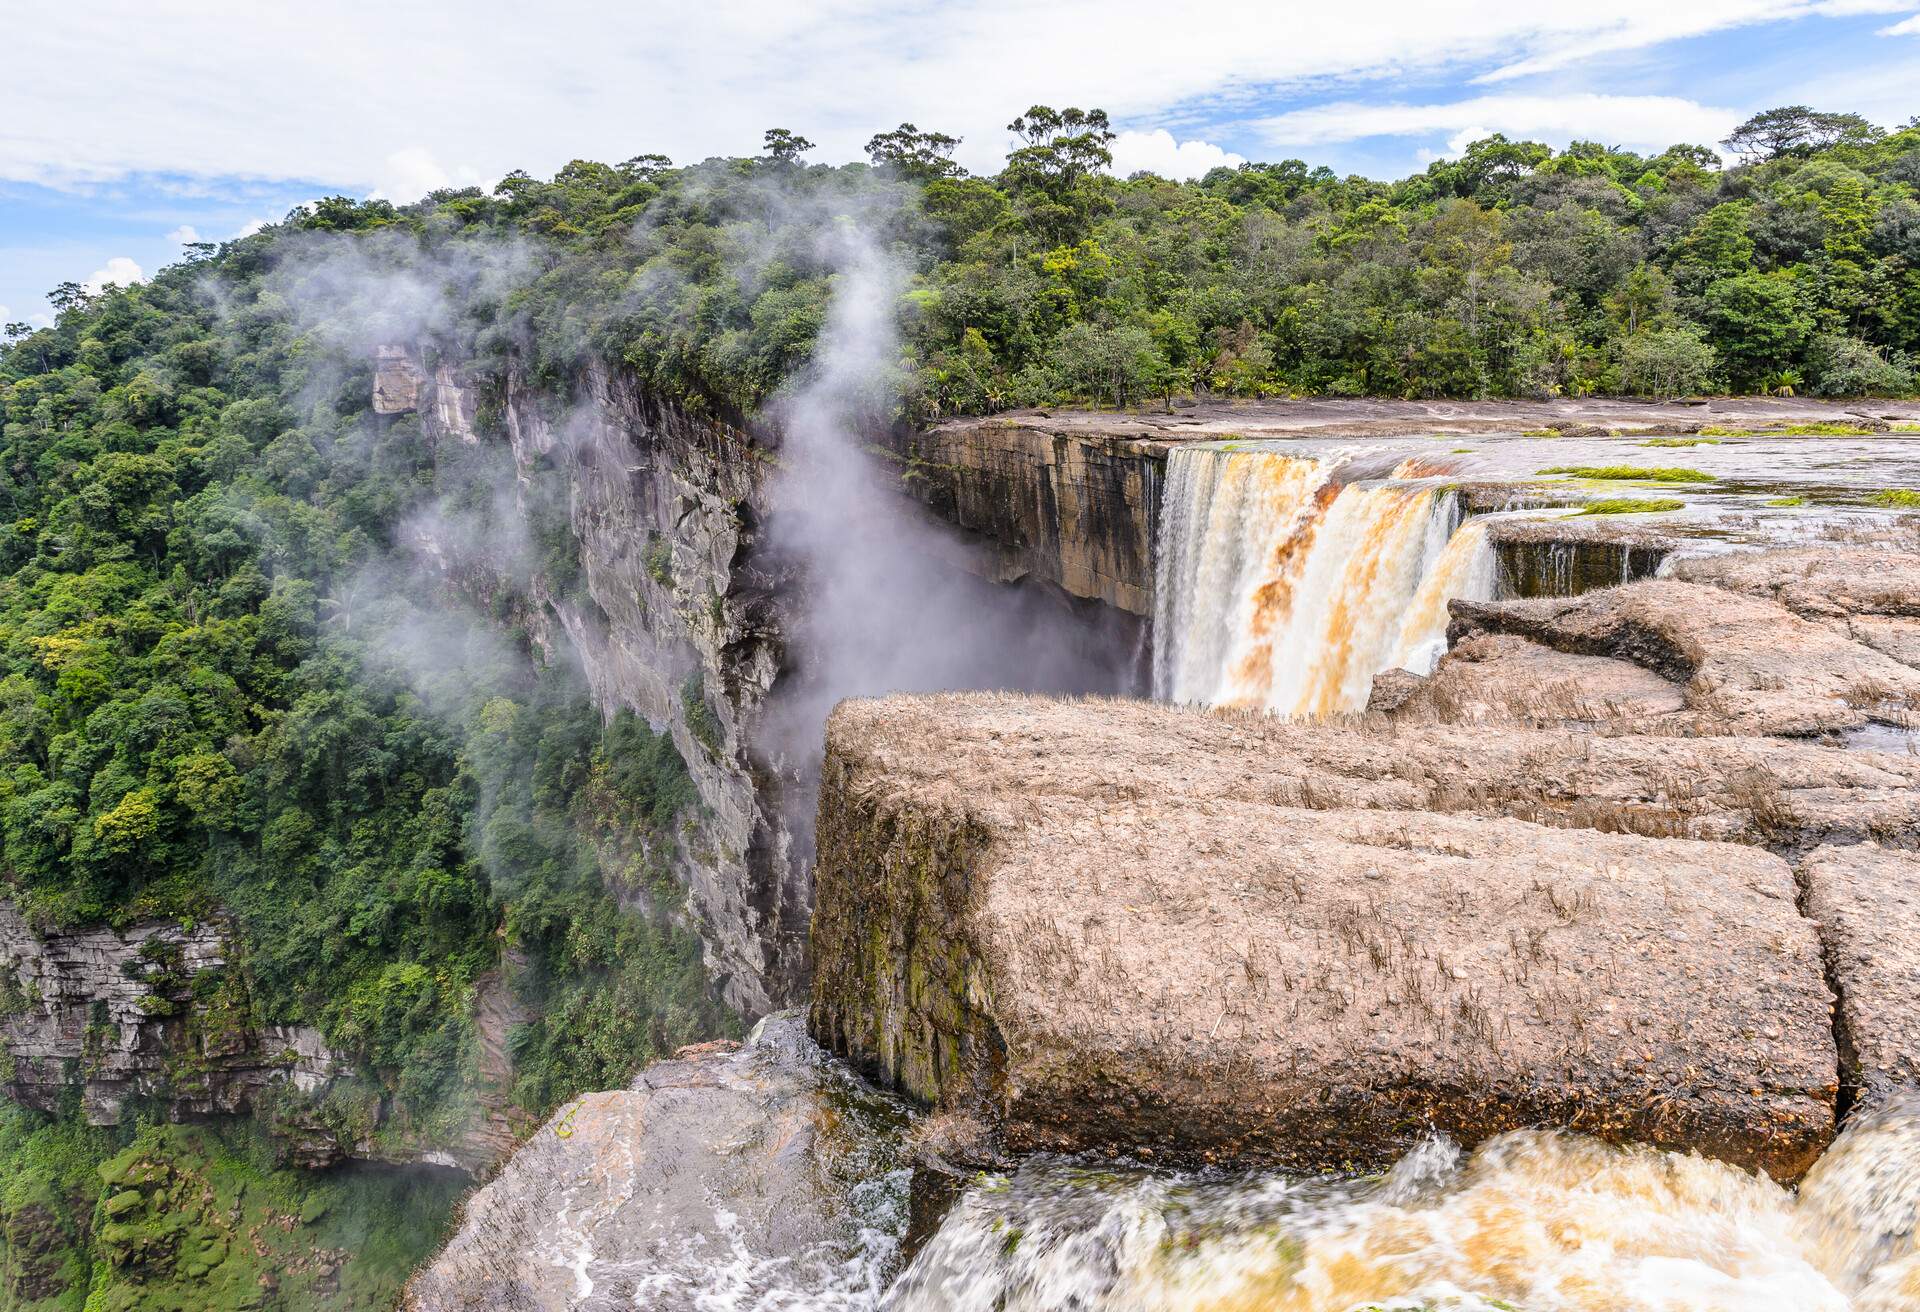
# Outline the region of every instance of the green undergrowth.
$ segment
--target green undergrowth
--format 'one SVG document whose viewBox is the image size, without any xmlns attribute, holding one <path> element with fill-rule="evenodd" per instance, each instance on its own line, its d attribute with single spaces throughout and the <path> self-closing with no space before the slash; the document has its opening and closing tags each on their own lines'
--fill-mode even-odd
<svg viewBox="0 0 1920 1312">
<path fill-rule="evenodd" d="M 1715 476 L 1699 470 L 1681 467 L 1653 467 L 1645 468 L 1623 465 L 1608 466 L 1559 466 L 1543 469 L 1539 472 L 1545 475 L 1565 475 L 1586 479 L 1606 481 L 1632 481 L 1666 483 L 1706 483 L 1715 481 Z"/>
<path fill-rule="evenodd" d="M 1813 436 L 1873 436 L 1879 431 L 1861 425 L 1827 421 L 1820 421 L 1755 428 L 1742 428 L 1716 425 L 1703 427 L 1700 431 L 1702 435 L 1722 437 Z"/>
<path fill-rule="evenodd" d="M 54 1119 L 7 1103 L 0 1107 L 0 1209 L 4 1222 L 0 1296 L 9 1312 L 351 1312 L 392 1307 L 409 1272 L 442 1241 L 467 1178 L 453 1171 L 349 1165 L 315 1173 L 278 1165 L 271 1143 L 244 1122 L 216 1129 L 155 1124 L 98 1130 L 73 1117 Z"/>
<path fill-rule="evenodd" d="M 1578 513 L 1584 516 L 1667 512 L 1682 508 L 1685 503 L 1677 499 L 1643 498 L 1606 498 L 1587 503 Z"/>
<path fill-rule="evenodd" d="M 1772 508 L 1793 508 L 1808 505 L 1808 500 L 1805 496 L 1793 495 L 1769 499 L 1765 504 Z"/>
<path fill-rule="evenodd" d="M 1638 444 L 1642 446 L 1652 448 L 1690 448 L 1702 445 L 1716 445 L 1721 443 L 1721 439 L 1716 437 L 1699 436 L 1695 437 L 1674 437 L 1652 438 Z"/>
<path fill-rule="evenodd" d="M 1901 509 L 1920 509 L 1920 490 L 1908 489 L 1887 489 L 1874 494 L 1868 499 L 1871 504 L 1882 507 Z"/>
</svg>

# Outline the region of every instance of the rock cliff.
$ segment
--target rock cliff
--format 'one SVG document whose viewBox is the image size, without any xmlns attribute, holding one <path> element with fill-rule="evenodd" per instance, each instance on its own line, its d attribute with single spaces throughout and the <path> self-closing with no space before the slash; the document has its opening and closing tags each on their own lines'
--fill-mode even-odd
<svg viewBox="0 0 1920 1312">
<path fill-rule="evenodd" d="M 61 932 L 36 931 L 9 902 L 0 900 L 0 1041 L 6 1048 L 8 1093 L 17 1103 L 57 1113 L 77 1088 L 83 1115 L 94 1125 L 116 1125 L 137 1112 L 157 1113 L 173 1123 L 257 1113 L 277 1133 L 293 1161 L 321 1167 L 349 1158 L 428 1163 L 479 1172 L 496 1164 L 512 1147 L 520 1132 L 500 1081 L 482 1092 L 476 1115 L 453 1127 L 417 1125 L 405 1107 L 364 1087 L 313 1028 L 261 1022 L 221 921 L 139 923 L 120 931 L 103 927 Z"/>
<path fill-rule="evenodd" d="M 566 535 L 558 550 L 504 536 L 479 542 L 426 520 L 416 529 L 415 546 L 441 563 L 450 579 L 490 605 L 511 591 L 524 594 L 514 620 L 546 646 L 562 631 L 581 659 L 594 699 L 604 709 L 626 706 L 672 735 L 704 805 L 687 818 L 673 857 L 674 872 L 688 893 L 682 912 L 705 944 L 708 965 L 728 1003 L 749 1016 L 762 1014 L 802 996 L 806 974 L 807 882 L 782 816 L 780 772 L 752 751 L 752 730 L 775 683 L 784 653 L 774 595 L 777 579 L 754 560 L 768 455 L 752 436 L 716 419 L 698 418 L 648 397 L 620 371 L 591 369 L 567 405 L 511 375 L 482 426 L 473 386 L 456 368 L 405 356 L 424 430 L 450 460 L 464 447 L 495 445 L 511 466 L 510 494 L 521 519 Z"/>
<path fill-rule="evenodd" d="M 1890 551 L 1843 558 L 1782 552 L 1558 600 L 1453 604 L 1452 650 L 1432 676 L 1383 679 L 1368 716 L 1315 724 L 1134 703 L 1062 702 L 989 695 L 848 702 L 831 722 L 821 815 L 813 1030 L 826 1046 L 953 1117 L 952 1141 L 974 1153 L 1142 1149 L 1158 1161 L 1272 1160 L 1319 1169 L 1386 1159 L 1430 1125 L 1470 1141 L 1510 1127 L 1544 1123 L 1702 1151 L 1790 1178 L 1806 1168 L 1849 1105 L 1915 1087 L 1910 954 L 1901 947 L 1920 829 L 1920 757 L 1855 740 L 1862 732 L 1906 733 L 1920 698 L 1912 667 L 1867 642 L 1910 609 L 1910 561 Z"/>
</svg>

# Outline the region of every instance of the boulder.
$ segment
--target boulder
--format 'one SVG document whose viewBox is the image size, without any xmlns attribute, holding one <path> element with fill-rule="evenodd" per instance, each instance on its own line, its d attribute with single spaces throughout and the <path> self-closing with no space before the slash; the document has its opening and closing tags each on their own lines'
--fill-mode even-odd
<svg viewBox="0 0 1920 1312">
<path fill-rule="evenodd" d="M 902 1144 L 905 1110 L 828 1065 L 790 1012 L 765 1020 L 746 1044 L 704 1043 L 646 1068 L 626 1090 L 587 1094 L 567 1104 L 467 1203 L 462 1225 L 440 1254 L 411 1280 L 403 1305 L 412 1312 L 553 1312 L 644 1307 L 659 1312 L 723 1306 L 815 1306 L 879 1289 L 894 1267 L 906 1218 L 908 1169 Z"/>
<path fill-rule="evenodd" d="M 1920 1093 L 1920 854 L 1863 843 L 1846 846 L 1826 845 L 1815 851 L 1801 867 L 1808 914 L 1818 921 L 1833 981 L 1840 994 L 1838 1019 L 1844 1077 L 1859 1105 L 1877 1105 L 1902 1090 Z"/>
<path fill-rule="evenodd" d="M 1624 732 L 1683 713 L 1686 705 L 1683 688 L 1653 672 L 1623 660 L 1566 653 L 1510 634 L 1473 633 L 1456 643 L 1428 678 L 1402 693 L 1390 708 L 1369 701 L 1369 709 L 1389 709 L 1396 715 L 1469 723 L 1504 721 L 1543 727 L 1576 727 Z"/>
<path fill-rule="evenodd" d="M 1802 1172 L 1831 1134 L 1837 1068 L 1818 941 L 1796 909 L 1794 875 L 1778 856 L 1743 846 L 1546 827 L 1509 818 L 1431 813 L 1400 802 L 1410 734 L 1399 738 L 1371 780 L 1354 768 L 1362 734 L 1137 703 L 1071 702 L 975 694 L 846 702 L 831 720 L 819 820 L 813 1033 L 826 1047 L 944 1112 L 979 1119 L 1004 1151 L 1137 1151 L 1157 1162 L 1272 1162 L 1307 1170 L 1383 1164 L 1436 1128 L 1466 1141 L 1537 1123 L 1700 1151 L 1789 1178 Z M 1348 778 L 1318 768 L 1346 750 Z"/>
<path fill-rule="evenodd" d="M 1449 641 L 1455 645 L 1478 633 L 1511 634 L 1563 652 L 1629 661 L 1683 687 L 1687 712 L 1647 727 L 1666 732 L 1813 736 L 1857 729 L 1876 719 L 1895 723 L 1920 704 L 1920 672 L 1828 625 L 1802 619 L 1774 602 L 1708 585 L 1657 578 L 1575 597 L 1497 602 L 1453 601 Z"/>
</svg>

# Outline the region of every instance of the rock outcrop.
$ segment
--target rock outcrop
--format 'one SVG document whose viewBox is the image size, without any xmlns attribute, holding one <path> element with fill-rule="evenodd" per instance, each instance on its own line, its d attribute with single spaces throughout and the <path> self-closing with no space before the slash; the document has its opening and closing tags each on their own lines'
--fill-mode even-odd
<svg viewBox="0 0 1920 1312">
<path fill-rule="evenodd" d="M 663 1312 L 721 1306 L 841 1306 L 829 1299 L 876 1293 L 892 1270 L 907 1216 L 903 1110 L 829 1065 L 792 1015 L 769 1016 L 746 1045 L 704 1044 L 646 1068 L 627 1090 L 586 1095 L 566 1105 L 467 1205 L 459 1233 L 409 1285 L 405 1306 L 413 1312 L 558 1312 L 564 1309 L 645 1307 Z"/>
<path fill-rule="evenodd" d="M 1048 431 L 1033 422 L 1010 419 L 956 421 L 894 439 L 901 489 L 920 500 L 940 518 L 986 541 L 993 580 L 1007 582 L 1033 577 L 1054 585 L 1073 597 L 1100 601 L 1137 616 L 1152 615 L 1154 540 L 1164 448 L 1120 436 L 1082 436 Z"/>
<path fill-rule="evenodd" d="M 1432 813 L 1390 801 L 1405 786 L 1437 796 L 1449 781 L 1412 784 L 1408 738 L 1381 741 L 1368 778 L 1364 733 L 1128 703 L 1071 703 L 976 695 L 845 703 L 831 722 L 821 812 L 813 1033 L 828 1047 L 931 1104 L 985 1121 L 1007 1150 L 1145 1150 L 1157 1160 L 1270 1160 L 1308 1168 L 1381 1162 L 1434 1126 L 1467 1140 L 1538 1122 L 1707 1151 L 1790 1178 L 1803 1170 L 1831 1134 L 1837 1069 L 1819 946 L 1783 860 L 1755 849 Z"/>
<path fill-rule="evenodd" d="M 504 1071 L 479 1091 L 477 1113 L 463 1125 L 418 1126 L 405 1106 L 366 1085 L 313 1027 L 261 1022 L 231 948 L 229 926 L 221 921 L 148 921 L 117 931 L 105 927 L 38 933 L 9 902 L 0 901 L 0 1046 L 4 1044 L 7 1094 L 22 1105 L 57 1113 L 77 1088 L 83 1115 L 91 1125 L 117 1125 L 135 1111 L 158 1113 L 174 1123 L 259 1113 L 292 1161 L 317 1168 L 350 1159 L 449 1166 L 473 1172 L 489 1169 L 509 1153 L 523 1130 L 505 1095 Z M 497 974 L 483 979 L 481 1005 L 499 988 Z"/>
<path fill-rule="evenodd" d="M 1904 664 L 1920 668 L 1920 552 L 1819 547 L 1730 554 L 1676 561 L 1672 576 L 1685 581 L 1712 584 L 1772 601 L 1804 619 L 1826 625 Z"/>
<path fill-rule="evenodd" d="M 1874 720 L 1898 720 L 1920 705 L 1920 671 L 1854 639 L 1846 629 L 1802 618 L 1770 600 L 1704 584 L 1658 578 L 1569 598 L 1453 603 L 1449 639 L 1457 647 L 1475 634 L 1508 634 L 1561 652 L 1628 662 L 1681 687 L 1685 710 L 1641 727 L 1647 731 L 1812 736 L 1862 728 Z"/>
<path fill-rule="evenodd" d="M 319 1089 L 340 1067 L 317 1032 L 305 1027 L 257 1026 L 242 977 L 231 968 L 226 927 L 219 923 L 146 922 L 120 933 L 106 927 L 37 934 L 9 901 L 0 901 L 0 971 L 4 971 L 5 1007 L 0 1033 L 11 1067 L 7 1090 L 15 1100 L 44 1111 L 56 1111 L 77 1084 L 84 1114 L 93 1125 L 119 1124 L 130 1100 L 152 1100 L 176 1121 L 247 1111 L 266 1087 L 286 1083 L 304 1091 Z"/>
<path fill-rule="evenodd" d="M 1864 1105 L 1878 1105 L 1901 1090 L 1920 1091 L 1920 854 L 1867 844 L 1820 847 L 1801 866 L 1807 913 L 1818 921 L 1832 977 L 1840 995 L 1838 1026 L 1844 1077 L 1850 1094 Z"/>
</svg>

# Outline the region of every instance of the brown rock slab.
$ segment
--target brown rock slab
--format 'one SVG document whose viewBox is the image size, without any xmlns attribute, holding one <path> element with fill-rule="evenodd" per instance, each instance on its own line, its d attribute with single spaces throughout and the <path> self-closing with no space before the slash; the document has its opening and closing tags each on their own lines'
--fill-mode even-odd
<svg viewBox="0 0 1920 1312">
<path fill-rule="evenodd" d="M 1772 602 L 1714 586 L 1662 579 L 1641 581 L 1572 598 L 1453 603 L 1449 639 L 1456 644 L 1477 633 L 1509 633 L 1561 651 L 1628 661 L 1683 686 L 1688 714 L 1661 727 L 1670 732 L 1811 735 L 1837 733 L 1920 706 L 1920 672 L 1826 625 L 1806 620 Z"/>
<path fill-rule="evenodd" d="M 1508 721 L 1540 726 L 1580 726 L 1628 729 L 1683 712 L 1686 704 L 1682 688 L 1657 674 L 1627 661 L 1565 653 L 1513 635 L 1480 633 L 1466 636 L 1444 656 L 1432 675 L 1391 707 L 1397 715 L 1470 723 Z"/>
<path fill-rule="evenodd" d="M 1807 913 L 1818 921 L 1833 981 L 1840 993 L 1839 1014 L 1842 1059 L 1846 1079 L 1862 1103 L 1877 1104 L 1902 1089 L 1920 1091 L 1920 854 L 1865 844 L 1819 847 L 1800 870 L 1807 890 Z"/>
<path fill-rule="evenodd" d="M 1271 1161 L 1308 1169 L 1383 1163 L 1436 1127 L 1469 1142 L 1508 1128 L 1546 1124 L 1701 1151 L 1792 1178 L 1831 1136 L 1836 1064 L 1820 950 L 1784 861 L 1751 847 L 1542 827 L 1509 818 L 1426 813 L 1392 804 L 1395 778 L 1331 780 L 1312 803 L 1278 783 L 1304 762 L 1292 749 L 1318 736 L 1352 752 L 1360 735 L 1133 703 L 1075 703 L 979 694 L 846 702 L 831 721 L 819 825 L 813 1031 L 823 1044 L 941 1109 L 982 1118 L 1012 1151 L 1148 1149 L 1157 1161 Z"/>
</svg>

